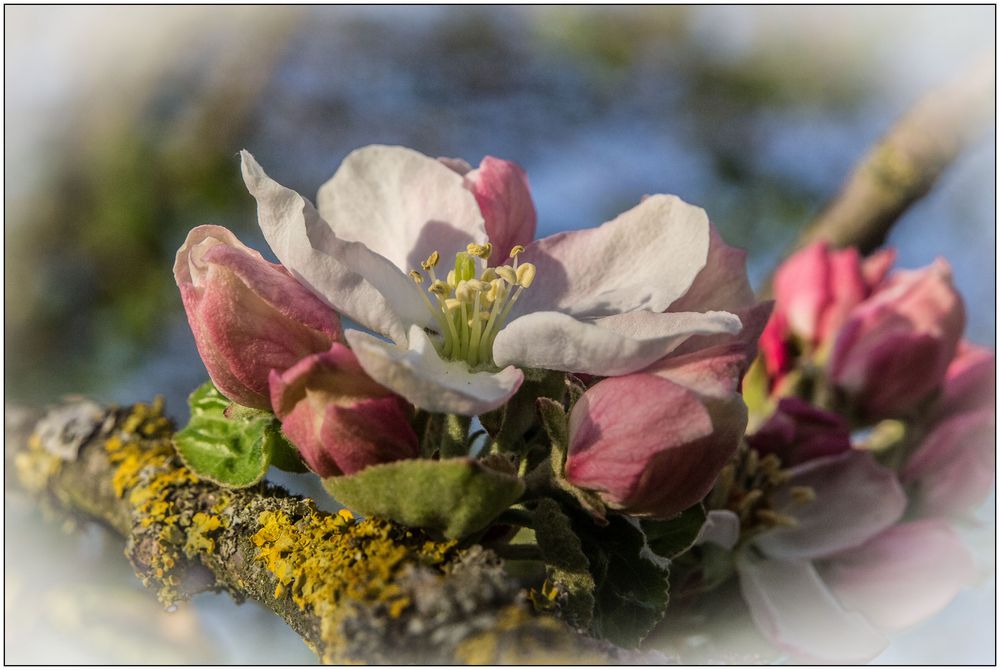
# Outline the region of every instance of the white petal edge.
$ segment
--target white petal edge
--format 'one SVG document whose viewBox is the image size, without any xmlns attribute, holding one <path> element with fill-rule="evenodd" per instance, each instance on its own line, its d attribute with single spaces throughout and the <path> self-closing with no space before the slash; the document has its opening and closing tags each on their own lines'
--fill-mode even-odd
<svg viewBox="0 0 1000 670">
<path fill-rule="evenodd" d="M 816 661 L 836 663 L 861 663 L 872 659 L 888 645 L 888 638 L 857 613 L 846 611 L 822 581 L 812 564 L 807 561 L 782 561 L 756 557 L 742 551 L 737 560 L 740 588 L 758 630 L 779 647 L 795 655 Z"/>
<path fill-rule="evenodd" d="M 420 301 L 415 284 L 387 260 L 360 243 L 339 239 L 308 201 L 298 193 L 279 184 L 268 176 L 250 153 L 245 150 L 241 152 L 243 178 L 248 189 L 258 203 L 258 222 L 267 242 L 281 263 L 300 281 L 333 308 L 367 328 L 385 335 L 398 342 L 405 341 L 407 323 L 433 325 L 432 316 Z"/>
<path fill-rule="evenodd" d="M 425 332 L 419 326 L 412 326 L 409 332 L 409 349 L 396 347 L 362 331 L 348 329 L 344 334 L 365 371 L 376 381 L 403 397 L 415 406 L 431 412 L 452 413 L 473 416 L 492 410 L 505 403 L 519 388 L 523 380 L 523 373 L 512 365 L 496 373 L 470 372 L 465 363 L 442 360 Z"/>
<path fill-rule="evenodd" d="M 900 520 L 908 501 L 894 473 L 881 465 L 868 452 L 852 451 L 840 455 L 816 459 L 792 469 L 788 485 L 775 493 L 771 503 L 776 510 L 794 517 L 798 523 L 796 527 L 779 528 L 762 535 L 755 542 L 757 547 L 769 556 L 783 558 L 819 558 L 860 545 Z M 816 494 L 814 501 L 796 505 L 790 493 L 791 486 L 809 486 Z"/>
<path fill-rule="evenodd" d="M 493 350 L 494 359 L 498 365 L 510 365 L 609 376 L 623 375 L 643 369 L 666 355 L 694 334 L 739 333 L 741 325 L 738 316 L 725 312 L 687 313 L 657 313 L 640 311 L 588 321 L 582 321 L 569 315 L 557 312 L 538 312 L 525 315 L 509 323 L 496 337 Z"/>
<path fill-rule="evenodd" d="M 484 222 L 474 196 L 464 185 L 463 177 L 440 161 L 408 148 L 396 146 L 370 145 L 350 152 L 333 176 L 320 189 L 317 196 L 317 206 L 320 214 L 339 238 L 360 243 L 391 261 L 404 274 L 417 267 L 434 251 L 438 251 L 445 266 L 453 261 L 455 253 L 466 250 L 468 243 L 484 243 L 487 239 Z"/>
<path fill-rule="evenodd" d="M 663 312 L 689 289 L 706 262 L 710 240 L 710 225 L 705 211 L 674 196 L 654 195 L 614 219 L 596 228 L 559 233 L 529 244 L 519 260 L 536 264 L 536 282 L 522 296 L 514 311 L 515 315 L 551 310 L 568 313 L 580 317 L 598 317 L 639 309 Z"/>
<path fill-rule="evenodd" d="M 714 544 L 728 551 L 735 547 L 739 539 L 741 525 L 738 516 L 729 510 L 711 510 L 707 512 L 705 521 L 695 540 L 694 545 Z"/>
</svg>

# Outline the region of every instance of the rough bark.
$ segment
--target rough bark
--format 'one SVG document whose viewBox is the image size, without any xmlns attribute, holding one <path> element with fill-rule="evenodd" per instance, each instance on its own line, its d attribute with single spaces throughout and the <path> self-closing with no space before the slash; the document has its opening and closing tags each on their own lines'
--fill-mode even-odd
<svg viewBox="0 0 1000 670">
<path fill-rule="evenodd" d="M 41 421 L 26 411 L 7 408 L 5 459 L 21 487 L 68 511 L 105 524 L 126 538 L 126 553 L 140 578 L 167 606 L 204 590 L 228 591 L 236 600 L 255 599 L 286 621 L 325 662 L 413 663 L 571 663 L 627 660 L 619 651 L 579 634 L 551 616 L 535 614 L 522 590 L 492 553 L 474 545 L 465 547 L 382 521 L 320 512 L 312 502 L 265 483 L 241 490 L 225 489 L 198 478 L 175 457 L 170 441 L 173 428 L 157 403 L 118 409 L 101 407 L 87 401 L 76 401 L 49 412 Z"/>
</svg>

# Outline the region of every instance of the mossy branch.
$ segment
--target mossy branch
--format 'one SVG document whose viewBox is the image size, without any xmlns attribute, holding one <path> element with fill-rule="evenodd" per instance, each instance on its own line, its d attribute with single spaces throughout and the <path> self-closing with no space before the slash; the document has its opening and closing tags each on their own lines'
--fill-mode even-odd
<svg viewBox="0 0 1000 670">
<path fill-rule="evenodd" d="M 205 590 L 228 591 L 236 600 L 255 599 L 286 621 L 325 662 L 415 663 L 555 663 L 606 662 L 622 656 L 613 648 L 580 635 L 555 618 L 535 613 L 517 583 L 505 573 L 498 557 L 477 546 L 465 547 L 376 519 L 357 520 L 348 513 L 330 514 L 319 511 L 312 502 L 265 483 L 234 491 L 200 480 L 176 458 L 170 439 L 174 429 L 158 402 L 121 409 L 103 408 L 89 401 L 75 401 L 51 411 L 41 420 L 8 407 L 6 459 L 22 488 L 64 509 L 105 524 L 126 538 L 126 552 L 141 580 L 168 606 Z"/>
</svg>

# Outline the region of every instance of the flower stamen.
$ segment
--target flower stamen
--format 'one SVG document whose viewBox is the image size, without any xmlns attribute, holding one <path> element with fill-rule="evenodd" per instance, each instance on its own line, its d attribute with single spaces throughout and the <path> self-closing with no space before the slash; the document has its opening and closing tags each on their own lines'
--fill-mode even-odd
<svg viewBox="0 0 1000 670">
<path fill-rule="evenodd" d="M 445 280 L 438 279 L 434 269 L 440 261 L 440 255 L 436 250 L 420 265 L 430 277 L 430 284 L 420 292 L 425 304 L 435 317 L 441 337 L 437 344 L 440 354 L 445 358 L 464 361 L 472 368 L 493 366 L 492 353 L 493 342 L 509 315 L 519 295 L 534 282 L 537 267 L 530 263 L 518 263 L 517 256 L 525 250 L 520 244 L 511 250 L 512 265 L 488 267 L 488 260 L 494 250 L 492 244 L 467 244 L 466 251 L 456 253 L 454 269 L 449 270 Z M 418 285 L 423 286 L 425 275 L 418 270 L 412 270 L 410 275 Z M 434 306 L 426 293 L 434 295 L 438 306 Z M 481 269 L 477 272 L 477 260 L 483 261 Z"/>
</svg>

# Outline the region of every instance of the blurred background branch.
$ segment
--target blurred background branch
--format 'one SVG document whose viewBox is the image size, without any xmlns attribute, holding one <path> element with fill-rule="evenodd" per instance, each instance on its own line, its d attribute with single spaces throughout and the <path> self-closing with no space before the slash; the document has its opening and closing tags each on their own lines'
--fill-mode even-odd
<svg viewBox="0 0 1000 670">
<path fill-rule="evenodd" d="M 928 193 L 939 177 L 971 143 L 981 137 L 994 121 L 992 102 L 995 98 L 995 53 L 991 51 L 981 56 L 955 79 L 928 93 L 890 129 L 888 133 L 865 154 L 846 181 L 842 189 L 801 234 L 796 245 L 797 249 L 816 240 L 824 240 L 837 247 L 857 246 L 863 254 L 869 253 L 884 243 L 892 226 L 907 209 Z"/>
</svg>

